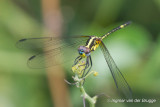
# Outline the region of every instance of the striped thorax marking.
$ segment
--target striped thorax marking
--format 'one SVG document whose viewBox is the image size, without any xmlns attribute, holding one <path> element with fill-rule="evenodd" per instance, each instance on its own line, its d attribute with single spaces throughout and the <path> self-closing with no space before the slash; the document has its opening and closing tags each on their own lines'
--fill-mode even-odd
<svg viewBox="0 0 160 107">
<path fill-rule="evenodd" d="M 89 48 L 91 52 L 92 51 L 93 51 L 97 50 L 95 49 L 98 48 L 98 47 L 101 42 L 101 38 L 94 36 L 90 38 L 87 42 L 85 47 Z"/>
</svg>

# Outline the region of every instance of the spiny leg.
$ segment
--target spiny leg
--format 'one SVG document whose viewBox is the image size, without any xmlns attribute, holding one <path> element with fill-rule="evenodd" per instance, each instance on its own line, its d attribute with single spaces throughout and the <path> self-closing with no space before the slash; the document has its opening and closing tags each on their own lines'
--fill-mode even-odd
<svg viewBox="0 0 160 107">
<path fill-rule="evenodd" d="M 91 56 L 88 56 L 86 60 L 86 66 L 84 70 L 82 77 L 85 77 L 89 72 L 92 66 L 92 59 L 91 59 Z M 89 67 L 89 69 L 87 70 L 87 73 L 85 73 L 85 70 Z M 90 67 L 89 66 L 90 66 Z"/>
<path fill-rule="evenodd" d="M 77 64 L 82 58 L 83 57 L 78 56 L 74 61 L 74 62 L 73 66 Z"/>
<path fill-rule="evenodd" d="M 85 66 L 85 67 L 81 72 L 83 73 L 82 76 L 83 77 L 87 75 L 90 70 L 92 66 L 92 61 L 91 56 L 87 56 L 86 61 L 86 63 L 82 65 L 79 66 Z M 82 57 L 80 56 L 79 56 L 75 59 L 73 66 L 75 66 L 81 59 L 82 61 Z M 90 68 L 86 71 L 88 72 L 86 74 L 85 72 L 88 67 Z"/>
<path fill-rule="evenodd" d="M 92 67 L 92 61 L 91 56 L 89 56 L 90 66 L 90 67 L 85 75 L 86 76 L 88 74 Z"/>
<path fill-rule="evenodd" d="M 85 68 L 81 71 L 83 72 L 82 76 L 83 78 L 85 74 L 85 70 L 89 67 L 89 57 L 87 57 L 85 65 Z"/>
</svg>

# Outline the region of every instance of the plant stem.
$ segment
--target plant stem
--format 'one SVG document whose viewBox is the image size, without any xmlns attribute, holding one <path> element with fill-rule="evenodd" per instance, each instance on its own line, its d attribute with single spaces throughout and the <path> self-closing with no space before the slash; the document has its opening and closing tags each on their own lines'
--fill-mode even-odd
<svg viewBox="0 0 160 107">
<path fill-rule="evenodd" d="M 80 87 L 79 87 L 82 94 L 82 98 L 83 96 L 89 103 L 90 107 L 95 107 L 96 99 L 94 96 L 93 98 L 88 95 L 85 90 L 82 84 L 81 83 Z"/>
</svg>

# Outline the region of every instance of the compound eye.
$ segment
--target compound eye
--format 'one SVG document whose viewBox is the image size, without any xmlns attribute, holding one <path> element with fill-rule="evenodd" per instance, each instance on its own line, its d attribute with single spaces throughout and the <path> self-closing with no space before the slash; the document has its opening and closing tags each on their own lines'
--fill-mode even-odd
<svg viewBox="0 0 160 107">
<path fill-rule="evenodd" d="M 79 53 L 80 54 L 82 55 L 84 52 L 83 50 L 80 50 Z"/>
<path fill-rule="evenodd" d="M 84 52 L 82 49 L 81 52 Z"/>
</svg>

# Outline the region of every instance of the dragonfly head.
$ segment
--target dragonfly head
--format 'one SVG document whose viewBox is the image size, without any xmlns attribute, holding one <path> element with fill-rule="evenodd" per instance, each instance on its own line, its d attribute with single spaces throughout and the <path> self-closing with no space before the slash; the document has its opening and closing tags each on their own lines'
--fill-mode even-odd
<svg viewBox="0 0 160 107">
<path fill-rule="evenodd" d="M 84 58 L 85 57 L 90 55 L 90 49 L 84 46 L 80 46 L 78 49 L 79 55 Z"/>
</svg>

